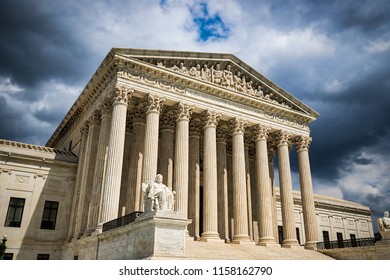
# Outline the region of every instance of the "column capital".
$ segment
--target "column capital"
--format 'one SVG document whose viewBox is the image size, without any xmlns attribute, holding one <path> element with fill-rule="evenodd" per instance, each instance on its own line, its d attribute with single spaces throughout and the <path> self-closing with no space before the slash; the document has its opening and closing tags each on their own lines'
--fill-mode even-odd
<svg viewBox="0 0 390 280">
<path fill-rule="evenodd" d="M 312 139 L 312 138 L 308 136 L 304 136 L 300 135 L 302 136 L 298 136 L 294 138 L 293 139 L 293 144 L 295 144 L 296 148 L 296 149 L 298 152 L 302 150 L 308 150 L 310 143 L 311 145 Z"/>
<path fill-rule="evenodd" d="M 204 128 L 211 127 L 216 127 L 219 121 L 220 116 L 221 115 L 217 113 L 209 110 L 207 110 L 202 113 L 202 120 L 204 123 Z"/>
<path fill-rule="evenodd" d="M 186 104 L 182 102 L 179 102 L 174 106 L 177 114 L 177 120 L 175 121 L 184 120 L 188 120 L 191 118 L 192 112 L 194 107 L 192 105 Z"/>
<path fill-rule="evenodd" d="M 82 124 L 82 128 L 81 126 L 80 130 L 82 137 L 83 135 L 87 136 L 89 131 L 90 122 L 91 121 L 87 120 Z"/>
<path fill-rule="evenodd" d="M 100 125 L 101 118 L 101 114 L 100 110 L 95 110 L 93 114 L 89 119 L 89 123 L 92 125 Z"/>
<path fill-rule="evenodd" d="M 276 146 L 278 147 L 283 145 L 288 146 L 292 135 L 290 132 L 282 130 L 278 131 L 277 130 L 274 134 L 274 139 L 276 142 Z"/>
<path fill-rule="evenodd" d="M 189 124 L 189 132 L 190 136 L 200 136 L 202 131 L 202 122 L 199 116 L 198 115 L 196 116 L 192 116 L 191 120 Z"/>
<path fill-rule="evenodd" d="M 165 130 L 168 129 L 173 131 L 175 126 L 175 110 L 171 107 L 164 107 L 164 108 L 160 116 L 160 120 L 159 118 L 161 130 Z"/>
<path fill-rule="evenodd" d="M 102 116 L 111 115 L 112 111 L 112 103 L 109 98 L 107 98 L 102 101 L 102 102 L 98 107 L 101 112 L 101 114 Z"/>
<path fill-rule="evenodd" d="M 148 94 L 143 100 L 143 103 L 146 109 L 146 114 L 153 113 L 161 114 L 160 113 L 164 103 L 165 99 L 155 95 Z"/>
<path fill-rule="evenodd" d="M 253 131 L 255 138 L 254 138 L 256 142 L 262 140 L 267 140 L 270 132 L 271 130 L 271 128 L 264 125 L 259 124 L 254 126 L 252 131 Z"/>
<path fill-rule="evenodd" d="M 227 141 L 229 134 L 229 129 L 228 125 L 219 125 L 216 132 L 216 138 L 217 142 L 227 142 Z"/>
<path fill-rule="evenodd" d="M 131 92 L 132 94 L 133 90 L 123 86 L 116 85 L 112 95 L 113 104 L 118 103 L 125 103 L 127 106 L 127 104 L 131 97 Z"/>
<path fill-rule="evenodd" d="M 244 134 L 246 127 L 247 121 L 240 119 L 236 118 L 232 118 L 234 119 L 230 120 L 230 129 L 232 130 L 232 134 L 234 135 L 237 134 Z"/>
</svg>

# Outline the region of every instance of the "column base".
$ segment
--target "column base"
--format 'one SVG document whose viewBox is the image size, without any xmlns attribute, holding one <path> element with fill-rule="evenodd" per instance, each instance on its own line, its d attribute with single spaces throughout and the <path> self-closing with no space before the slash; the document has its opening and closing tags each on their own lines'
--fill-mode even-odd
<svg viewBox="0 0 390 280">
<path fill-rule="evenodd" d="M 272 237 L 262 237 L 262 239 L 261 237 L 256 245 L 258 246 L 271 247 L 280 247 L 280 244 L 276 243 L 275 239 Z"/>
<path fill-rule="evenodd" d="M 220 239 L 219 233 L 215 232 L 203 232 L 201 236 L 200 241 L 205 242 L 224 242 L 224 240 Z"/>
<path fill-rule="evenodd" d="M 232 238 L 234 239 L 230 242 L 233 244 L 247 244 L 254 243 L 250 238 L 248 235 L 236 235 Z"/>
<path fill-rule="evenodd" d="M 309 241 L 305 243 L 304 248 L 308 250 L 317 250 L 317 242 L 313 241 Z"/>
<path fill-rule="evenodd" d="M 285 239 L 287 240 L 283 240 L 282 244 L 282 248 L 301 248 L 300 243 L 299 245 L 298 240 L 294 239 Z"/>
</svg>

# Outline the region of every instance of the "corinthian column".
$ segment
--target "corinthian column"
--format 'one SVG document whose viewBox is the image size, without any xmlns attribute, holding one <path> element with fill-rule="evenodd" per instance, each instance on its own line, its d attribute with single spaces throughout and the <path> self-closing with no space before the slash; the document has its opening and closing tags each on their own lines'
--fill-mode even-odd
<svg viewBox="0 0 390 280">
<path fill-rule="evenodd" d="M 220 115 L 216 113 L 207 110 L 203 115 L 203 119 L 205 124 L 204 129 L 204 148 L 203 171 L 203 178 L 204 182 L 203 187 L 203 227 L 202 240 L 206 241 L 210 239 L 219 239 L 218 228 L 218 207 L 217 200 L 218 202 L 217 192 L 218 194 L 217 185 L 217 161 L 216 138 L 216 128 Z"/>
<path fill-rule="evenodd" d="M 202 130 L 201 121 L 197 118 L 192 117 L 190 122 L 189 143 L 190 147 L 189 160 L 189 185 L 188 214 L 188 218 L 192 220 L 192 223 L 188 226 L 189 234 L 196 240 L 200 240 L 200 223 L 199 225 L 200 217 L 200 134 Z"/>
<path fill-rule="evenodd" d="M 168 188 L 172 191 L 173 183 L 173 177 L 174 155 L 174 141 L 175 123 L 176 119 L 175 112 L 171 107 L 164 107 L 164 111 L 160 116 L 161 145 L 162 149 L 159 149 L 158 168 L 158 172 L 163 175 L 164 181 Z"/>
<path fill-rule="evenodd" d="M 294 209 L 292 189 L 292 182 L 290 165 L 289 154 L 288 142 L 291 136 L 291 134 L 285 131 L 279 131 L 274 135 L 276 136 L 278 155 L 278 162 L 279 174 L 280 188 L 281 208 L 282 212 L 283 232 L 283 238 L 282 247 L 290 248 L 294 246 L 300 246 L 296 237 L 296 231 Z"/>
<path fill-rule="evenodd" d="M 112 106 L 111 102 L 106 101 L 100 106 L 101 114 L 101 122 L 99 134 L 99 140 L 97 149 L 93 183 L 92 195 L 90 207 L 90 217 L 88 221 L 88 226 L 87 233 L 100 233 L 102 228 L 102 224 L 98 225 L 99 217 L 101 212 L 102 190 L 102 185 L 105 165 L 106 161 L 107 151 L 110 129 L 111 120 Z"/>
<path fill-rule="evenodd" d="M 309 158 L 308 152 L 308 148 L 311 142 L 311 137 L 298 136 L 300 137 L 295 138 L 294 144 L 295 144 L 298 156 L 298 160 L 300 183 L 301 196 L 306 239 L 305 248 L 308 249 L 313 249 L 313 250 L 317 248 L 316 244 L 318 240 L 318 235 L 316 215 L 313 190 Z"/>
<path fill-rule="evenodd" d="M 177 211 L 183 214 L 186 219 L 188 215 L 188 182 L 189 160 L 188 156 L 189 154 L 189 120 L 192 113 L 193 107 L 189 105 L 179 102 L 176 106 L 177 111 L 176 130 L 175 152 L 174 179 L 174 189 L 176 192 L 176 211 Z"/>
<path fill-rule="evenodd" d="M 255 128 L 256 157 L 257 175 L 258 202 L 259 208 L 258 207 L 259 227 L 259 239 L 257 245 L 263 246 L 272 245 L 276 244 L 273 234 L 273 204 L 272 191 L 270 183 L 269 163 L 268 159 L 267 144 L 268 135 L 271 129 L 262 125 L 257 125 Z"/>
<path fill-rule="evenodd" d="M 234 235 L 232 241 L 238 243 L 245 242 L 249 242 L 250 238 L 248 234 L 248 223 L 247 200 L 246 179 L 245 162 L 244 143 L 244 133 L 246 122 L 236 118 L 231 121 L 231 127 L 233 131 L 232 136 L 232 164 L 233 186 L 233 200 L 234 222 Z"/>
<path fill-rule="evenodd" d="M 142 183 L 146 183 L 155 178 L 157 174 L 158 154 L 159 125 L 159 117 L 160 113 L 163 103 L 163 99 L 157 96 L 149 95 L 144 99 L 144 103 L 147 109 L 146 112 L 145 140 L 144 145 L 143 170 L 142 171 Z M 142 195 L 141 198 L 141 209 L 143 209 L 142 201 Z"/>
<path fill-rule="evenodd" d="M 111 123 L 111 128 L 109 138 L 106 171 L 103 186 L 103 194 L 101 218 L 100 223 L 103 223 L 117 218 L 118 212 L 120 192 L 122 167 L 123 161 L 123 156 L 125 140 L 126 120 L 127 104 L 129 97 L 128 93 L 129 93 L 128 89 L 116 86 L 114 94 L 114 98 Z"/>
<path fill-rule="evenodd" d="M 217 157 L 218 179 L 218 229 L 222 239 L 228 242 L 230 241 L 229 234 L 228 205 L 228 184 L 227 161 L 227 143 L 228 129 L 220 127 L 217 130 Z"/>
</svg>

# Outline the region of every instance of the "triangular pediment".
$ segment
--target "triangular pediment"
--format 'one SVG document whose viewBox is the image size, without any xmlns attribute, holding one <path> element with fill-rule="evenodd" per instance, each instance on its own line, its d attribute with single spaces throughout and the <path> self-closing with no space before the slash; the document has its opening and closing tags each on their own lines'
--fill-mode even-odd
<svg viewBox="0 0 390 280">
<path fill-rule="evenodd" d="M 302 113 L 315 119 L 319 114 L 300 101 L 291 94 L 278 86 L 235 56 L 230 54 L 191 52 L 170 51 L 154 50 L 128 49 L 112 49 L 113 54 L 120 55 L 132 60 L 136 60 L 157 68 L 185 77 L 197 80 L 203 83 L 208 83 L 214 87 L 219 87 L 222 89 L 231 91 L 258 99 L 267 103 L 287 109 Z"/>
</svg>

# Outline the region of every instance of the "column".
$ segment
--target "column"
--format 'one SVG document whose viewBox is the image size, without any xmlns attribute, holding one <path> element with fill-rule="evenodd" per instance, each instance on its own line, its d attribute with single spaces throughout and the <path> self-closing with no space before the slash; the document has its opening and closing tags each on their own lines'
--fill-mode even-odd
<svg viewBox="0 0 390 280">
<path fill-rule="evenodd" d="M 272 208 L 273 230 L 273 235 L 275 239 L 276 243 L 279 243 L 279 233 L 278 229 L 277 210 L 277 206 L 276 199 L 277 199 L 275 182 L 274 169 L 274 162 L 276 146 L 275 145 L 275 141 L 268 139 L 267 144 L 268 159 L 269 165 L 269 175 L 270 183 L 272 194 Z"/>
<path fill-rule="evenodd" d="M 132 122 L 133 122 L 132 118 L 132 114 L 129 113 L 129 110 L 127 110 L 126 125 L 125 141 L 124 148 L 123 162 L 122 169 L 121 188 L 120 193 L 120 200 L 118 212 L 118 217 L 120 217 L 130 213 L 127 207 L 128 201 L 131 197 L 128 197 L 127 195 L 129 183 L 128 182 L 129 171 L 130 157 L 131 147 L 133 140 L 133 131 Z"/>
<path fill-rule="evenodd" d="M 161 138 L 161 149 L 159 149 L 158 168 L 158 173 L 163 174 L 164 182 L 169 189 L 172 190 L 173 184 L 173 177 L 174 155 L 174 138 L 175 120 L 174 109 L 164 110 L 164 113 L 160 116 Z"/>
<path fill-rule="evenodd" d="M 253 226 L 252 207 L 251 184 L 250 168 L 249 163 L 249 148 L 248 144 L 245 144 L 245 148 L 244 149 L 245 153 L 245 157 L 246 183 L 247 198 L 248 224 L 248 230 L 249 236 L 251 241 L 254 241 L 253 236 Z"/>
<path fill-rule="evenodd" d="M 179 102 L 176 106 L 177 115 L 176 124 L 175 152 L 174 171 L 174 189 L 176 192 L 176 211 L 177 211 L 183 214 L 186 219 L 188 215 L 188 182 L 189 160 L 188 156 L 189 154 L 189 120 L 192 113 L 193 106 Z"/>
<path fill-rule="evenodd" d="M 146 107 L 146 119 L 145 136 L 144 149 L 143 168 L 142 183 L 146 183 L 150 181 L 150 180 L 154 180 L 157 174 L 158 152 L 159 121 L 160 110 L 161 110 L 164 100 L 159 97 L 153 95 L 149 95 L 144 99 L 144 103 Z"/>
<path fill-rule="evenodd" d="M 218 228 L 218 207 L 217 203 L 218 199 L 217 194 L 218 194 L 217 185 L 217 161 L 216 138 L 216 128 L 220 115 L 214 112 L 208 110 L 203 114 L 204 128 L 204 147 L 203 170 L 203 227 L 202 240 L 206 241 L 214 239 L 219 239 Z"/>
<path fill-rule="evenodd" d="M 295 144 L 298 156 L 298 162 L 301 194 L 304 225 L 306 235 L 306 239 L 305 248 L 308 249 L 313 249 L 313 250 L 317 248 L 316 243 L 319 239 L 318 236 L 318 232 L 316 214 L 315 208 L 311 174 L 309 157 L 308 152 L 308 148 L 311 142 L 311 137 L 300 136 L 295 138 L 294 144 Z"/>
<path fill-rule="evenodd" d="M 264 246 L 272 245 L 276 244 L 273 232 L 274 232 L 273 215 L 273 203 L 272 190 L 270 182 L 270 175 L 267 145 L 267 141 L 270 130 L 271 129 L 263 125 L 257 125 L 255 129 L 256 161 L 257 171 L 258 204 L 259 230 L 259 239 L 257 245 Z"/>
<path fill-rule="evenodd" d="M 76 180 L 75 181 L 75 187 L 72 204 L 71 218 L 70 219 L 68 234 L 68 240 L 76 239 L 76 223 L 78 208 L 80 192 L 80 187 L 83 173 L 85 158 L 86 145 L 87 141 L 88 133 L 88 122 L 85 122 L 82 126 L 80 130 L 81 136 L 80 142 L 79 157 Z"/>
<path fill-rule="evenodd" d="M 106 159 L 108 147 L 108 143 L 110 130 L 112 109 L 112 103 L 105 100 L 100 107 L 101 115 L 101 122 L 99 134 L 99 141 L 97 147 L 96 160 L 94 173 L 94 177 L 92 191 L 92 195 L 90 207 L 90 217 L 88 223 L 87 234 L 95 232 L 97 234 L 101 232 L 102 228 L 102 224 L 97 225 L 100 220 L 101 209 L 102 193 L 102 185 L 105 167 L 106 163 Z"/>
<path fill-rule="evenodd" d="M 128 183 L 127 196 L 129 199 L 127 200 L 126 209 L 129 209 L 129 213 L 136 211 L 140 211 L 142 208 L 141 202 L 142 190 L 141 191 L 143 160 L 144 151 L 145 123 L 145 109 L 143 103 L 138 100 L 135 103 L 132 109 L 133 129 L 133 136 L 131 145 L 130 149 L 130 158 L 128 179 Z"/>
<path fill-rule="evenodd" d="M 228 209 L 228 184 L 227 161 L 227 155 L 226 151 L 227 147 L 227 140 L 228 130 L 221 127 L 217 128 L 217 160 L 218 196 L 218 231 L 220 234 L 221 238 L 228 242 L 230 241 L 229 234 Z"/>
<path fill-rule="evenodd" d="M 232 241 L 239 244 L 242 242 L 249 242 L 250 240 L 248 233 L 247 199 L 246 180 L 244 145 L 244 133 L 246 122 L 236 118 L 231 121 L 232 135 L 232 164 L 233 186 L 233 200 L 234 222 L 234 235 Z"/>
<path fill-rule="evenodd" d="M 279 175 L 280 189 L 281 207 L 282 212 L 283 234 L 284 239 L 282 243 L 282 247 L 290 248 L 295 246 L 299 246 L 298 241 L 296 237 L 296 231 L 294 209 L 292 189 L 292 182 L 290 166 L 289 153 L 288 142 L 291 136 L 291 134 L 285 131 L 278 131 L 275 135 L 277 142 L 278 161 Z"/>
<path fill-rule="evenodd" d="M 107 163 L 105 176 L 103 186 L 103 193 L 101 215 L 99 223 L 103 223 L 117 218 L 119 202 L 121 180 L 125 137 L 126 121 L 127 104 L 129 96 L 128 95 L 129 91 L 125 88 L 116 86 L 115 89 L 111 122 L 111 126 L 108 145 Z"/>
<path fill-rule="evenodd" d="M 189 143 L 190 147 L 189 158 L 189 184 L 188 213 L 188 219 L 192 219 L 192 223 L 188 227 L 189 232 L 190 236 L 196 240 L 200 240 L 200 134 L 202 130 L 201 121 L 197 118 L 192 117 L 191 119 L 189 131 Z"/>
<path fill-rule="evenodd" d="M 79 201 L 78 210 L 78 214 L 76 222 L 77 233 L 79 238 L 84 235 L 88 225 L 87 223 L 89 216 L 89 208 L 91 200 L 90 194 L 92 193 L 93 179 L 95 167 L 97 147 L 100 128 L 100 117 L 99 112 L 95 112 L 93 116 L 89 119 L 89 129 L 87 141 L 86 146 L 84 166 L 80 189 Z"/>
</svg>

